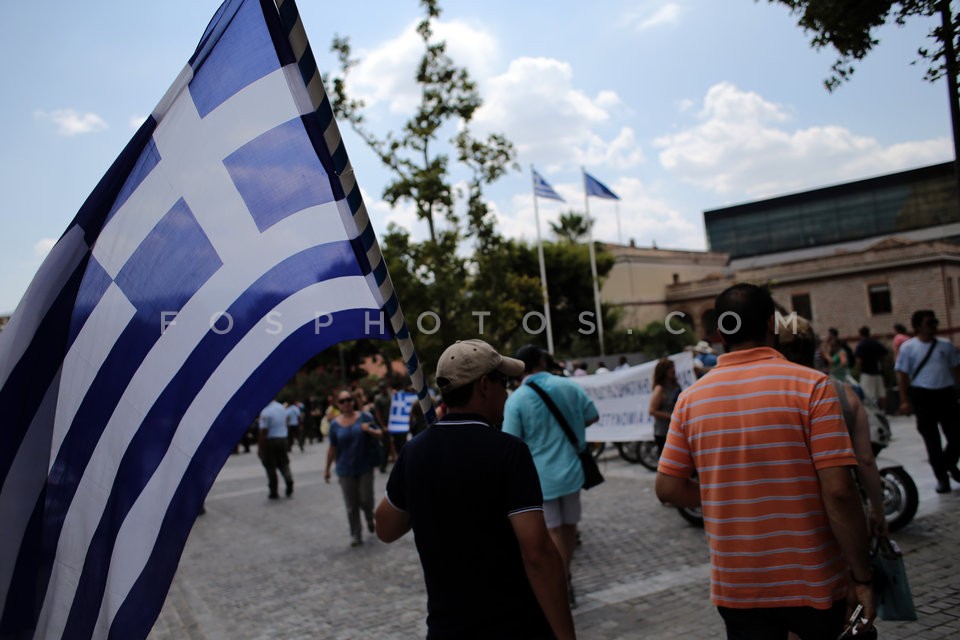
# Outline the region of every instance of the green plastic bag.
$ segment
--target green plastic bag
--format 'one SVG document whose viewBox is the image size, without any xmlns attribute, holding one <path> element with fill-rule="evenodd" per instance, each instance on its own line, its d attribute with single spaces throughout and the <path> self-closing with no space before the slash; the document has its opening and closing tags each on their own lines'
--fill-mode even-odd
<svg viewBox="0 0 960 640">
<path fill-rule="evenodd" d="M 879 537 L 875 543 L 871 558 L 874 577 L 875 602 L 878 616 L 883 620 L 892 621 L 916 620 L 917 616 L 905 569 L 902 554 L 895 542 L 886 537 Z"/>
</svg>

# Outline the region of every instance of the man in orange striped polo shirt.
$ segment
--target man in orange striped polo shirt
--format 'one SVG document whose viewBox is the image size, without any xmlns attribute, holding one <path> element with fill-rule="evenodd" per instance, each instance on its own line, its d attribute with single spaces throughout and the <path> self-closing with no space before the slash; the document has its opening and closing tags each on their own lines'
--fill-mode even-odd
<svg viewBox="0 0 960 640">
<path fill-rule="evenodd" d="M 675 408 L 658 471 L 656 490 L 659 500 L 679 506 L 702 507 L 711 561 L 711 598 L 725 622 L 730 640 L 784 640 L 790 630 L 804 639 L 836 638 L 842 631 L 848 603 L 859 601 L 870 624 L 875 617 L 866 523 L 852 472 L 857 464 L 843 420 L 838 398 L 826 374 L 789 362 L 773 348 L 780 330 L 772 298 L 767 291 L 752 284 L 737 284 L 723 291 L 714 302 L 720 329 L 729 353 L 720 356 L 717 367 L 682 393 Z"/>
</svg>

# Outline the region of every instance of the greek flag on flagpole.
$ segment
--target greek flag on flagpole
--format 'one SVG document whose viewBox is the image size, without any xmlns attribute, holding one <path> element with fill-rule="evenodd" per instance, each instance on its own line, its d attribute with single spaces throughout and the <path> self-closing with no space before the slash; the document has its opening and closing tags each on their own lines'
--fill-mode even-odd
<svg viewBox="0 0 960 640">
<path fill-rule="evenodd" d="M 558 200 L 562 202 L 565 202 L 564 198 L 557 193 L 549 183 L 547 183 L 537 171 L 532 170 L 534 181 L 534 187 L 535 195 L 544 198 Z"/>
<path fill-rule="evenodd" d="M 307 359 L 335 343 L 363 337 L 397 339 L 428 422 L 434 415 L 417 358 L 293 0 L 227 0 L 216 12 L 187 66 L 93 191 L 42 266 L 0 338 L 0 521 L 0 638 L 145 638 L 158 616 L 190 530 L 209 487 L 247 426 Z"/>
<path fill-rule="evenodd" d="M 604 184 L 586 172 L 584 170 L 585 188 L 587 195 L 601 198 L 619 200 L 619 196 L 617 195 Z"/>
</svg>

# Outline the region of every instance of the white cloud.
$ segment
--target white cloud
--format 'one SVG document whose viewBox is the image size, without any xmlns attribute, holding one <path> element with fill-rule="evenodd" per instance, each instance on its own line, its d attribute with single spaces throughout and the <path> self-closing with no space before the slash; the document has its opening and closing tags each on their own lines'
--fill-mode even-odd
<svg viewBox="0 0 960 640">
<path fill-rule="evenodd" d="M 654 28 L 678 24 L 683 11 L 679 4 L 672 2 L 668 2 L 652 11 L 645 7 L 642 9 L 632 12 L 624 17 L 624 21 L 630 26 L 638 31 L 643 31 Z"/>
<path fill-rule="evenodd" d="M 58 240 L 54 238 L 42 238 L 34 244 L 33 249 L 34 255 L 39 258 L 45 258 Z"/>
<path fill-rule="evenodd" d="M 34 116 L 53 122 L 57 128 L 57 133 L 68 137 L 83 134 L 106 130 L 109 126 L 101 117 L 94 113 L 81 113 L 73 109 L 58 109 L 50 112 L 36 111 Z"/>
<path fill-rule="evenodd" d="M 860 135 L 836 124 L 796 128 L 790 126 L 793 116 L 785 107 L 768 101 L 756 93 L 741 90 L 729 83 L 719 83 L 709 89 L 697 118 L 699 122 L 690 128 L 659 137 L 653 143 L 661 149 L 659 156 L 661 165 L 680 179 L 722 194 L 758 198 L 812 188 L 943 161 L 950 157 L 949 141 L 944 138 L 885 147 L 873 137 Z"/>
<path fill-rule="evenodd" d="M 621 99 L 614 91 L 605 90 L 592 98 L 573 87 L 573 71 L 568 63 L 554 59 L 522 57 L 512 61 L 505 73 L 487 80 L 483 106 L 475 114 L 475 126 L 482 131 L 500 131 L 516 144 L 519 156 L 542 163 L 546 162 L 556 166 L 564 164 L 607 164 L 620 168 L 634 166 L 645 159 L 631 129 L 623 127 L 611 141 L 606 139 L 595 130 L 609 124 L 613 109 L 622 107 Z"/>
<path fill-rule="evenodd" d="M 424 52 L 422 40 L 416 30 L 417 22 L 413 22 L 406 27 L 400 35 L 370 50 L 360 50 L 352 52 L 359 62 L 351 72 L 348 81 L 348 89 L 354 98 L 363 99 L 369 109 L 384 103 L 391 112 L 409 114 L 420 101 L 420 91 L 415 81 L 416 68 Z M 465 23 L 457 21 L 441 22 L 434 23 L 434 41 L 446 41 L 448 54 L 457 66 L 466 67 L 474 80 L 490 75 L 490 64 L 497 58 L 498 46 L 494 37 Z"/>
</svg>

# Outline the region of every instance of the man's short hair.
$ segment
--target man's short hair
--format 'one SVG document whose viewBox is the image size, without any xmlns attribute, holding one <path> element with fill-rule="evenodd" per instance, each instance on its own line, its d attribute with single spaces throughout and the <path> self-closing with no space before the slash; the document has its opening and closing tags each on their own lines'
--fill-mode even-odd
<svg viewBox="0 0 960 640">
<path fill-rule="evenodd" d="M 462 407 L 468 403 L 473 392 L 476 381 L 472 381 L 464 385 L 453 389 L 440 391 L 442 400 L 448 407 L 455 408 Z"/>
<path fill-rule="evenodd" d="M 914 312 L 911 317 L 911 324 L 914 330 L 920 329 L 925 319 L 929 317 L 935 317 L 935 312 L 930 309 L 922 309 Z"/>
<path fill-rule="evenodd" d="M 748 283 L 739 283 L 728 288 L 719 294 L 715 301 L 715 309 L 717 313 L 720 330 L 727 345 L 734 346 L 753 341 L 764 341 L 768 336 L 769 322 L 775 311 L 775 306 L 772 298 L 768 291 L 756 285 Z M 732 314 L 739 320 L 736 322 L 725 314 Z"/>
<path fill-rule="evenodd" d="M 870 336 L 870 329 L 868 326 L 864 325 L 859 330 L 859 334 L 861 337 L 866 338 Z"/>
<path fill-rule="evenodd" d="M 549 353 L 534 344 L 526 344 L 515 353 L 514 357 L 524 363 L 524 370 L 527 374 L 534 369 L 542 366 L 546 368 L 549 357 Z"/>
</svg>

